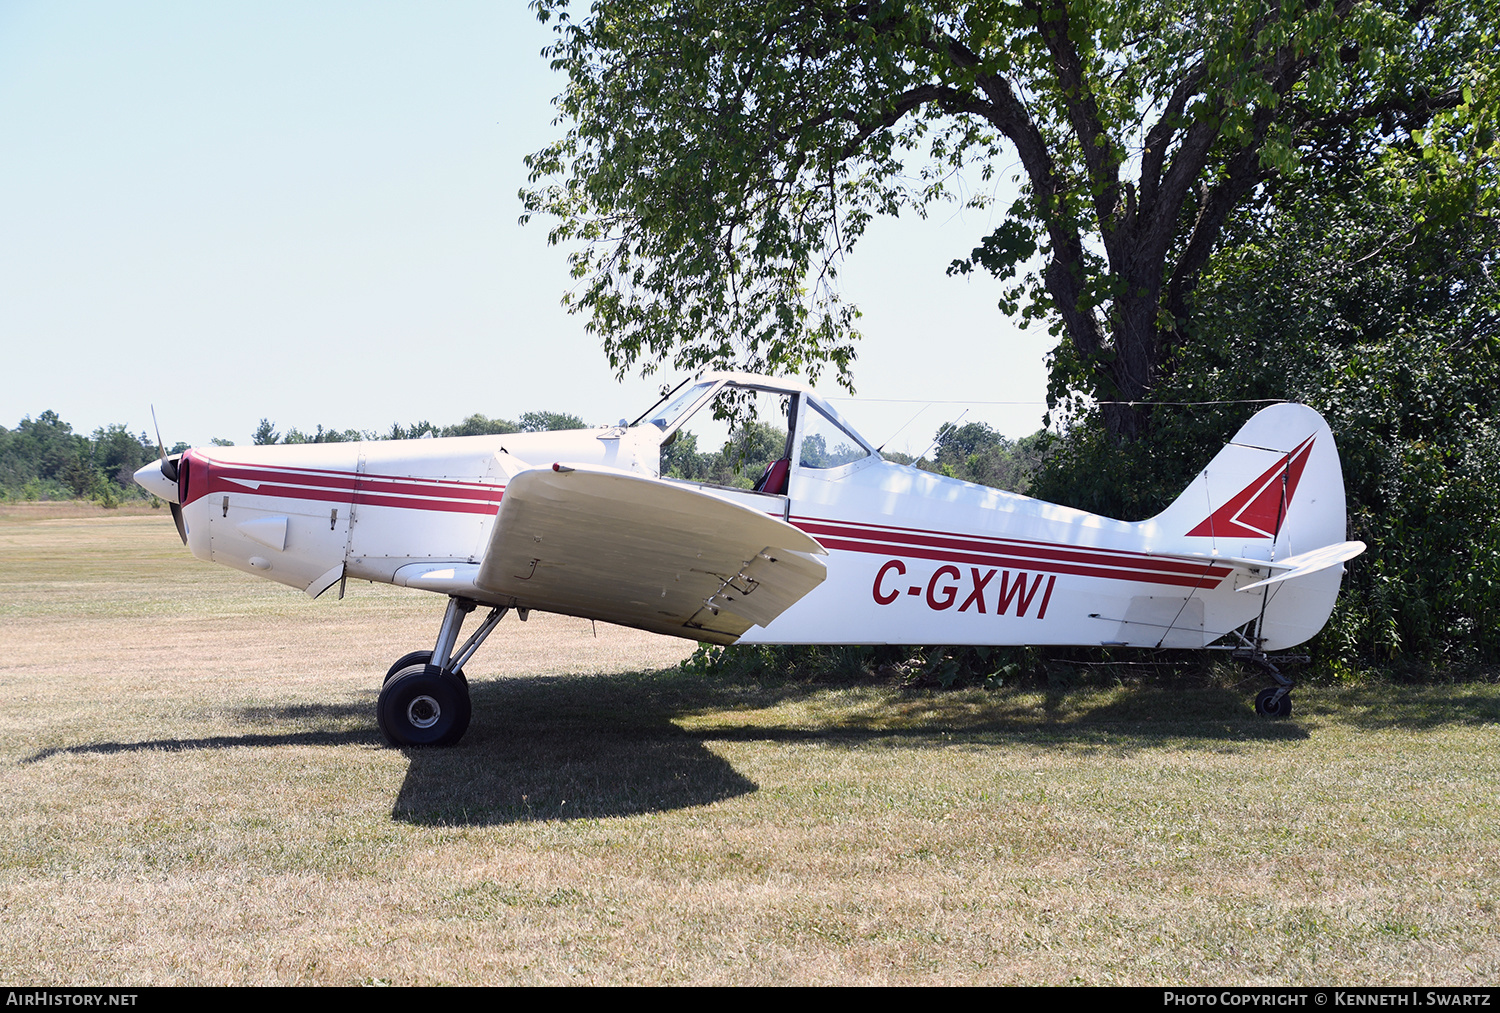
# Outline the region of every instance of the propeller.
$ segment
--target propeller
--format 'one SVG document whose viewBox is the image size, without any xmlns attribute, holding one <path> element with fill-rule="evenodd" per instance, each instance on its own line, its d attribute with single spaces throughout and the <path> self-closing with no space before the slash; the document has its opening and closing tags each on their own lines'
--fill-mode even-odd
<svg viewBox="0 0 1500 1013">
<path fill-rule="evenodd" d="M 159 469 L 161 476 L 178 487 L 179 495 L 167 501 L 173 520 L 183 544 L 187 544 L 187 532 L 180 500 L 180 456 L 167 457 L 158 422 L 152 404 L 151 412 L 158 443 L 160 458 Z"/>
</svg>

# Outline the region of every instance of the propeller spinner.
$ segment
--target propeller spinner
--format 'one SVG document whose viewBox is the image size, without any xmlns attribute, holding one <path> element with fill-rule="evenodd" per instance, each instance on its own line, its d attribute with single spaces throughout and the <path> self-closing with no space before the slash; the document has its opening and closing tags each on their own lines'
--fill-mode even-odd
<svg viewBox="0 0 1500 1013">
<path fill-rule="evenodd" d="M 152 417 L 157 436 L 160 460 L 144 466 L 135 472 L 133 477 L 139 485 L 168 503 L 176 527 L 183 544 L 187 545 L 187 533 L 180 500 L 180 455 L 167 456 L 158 423 L 152 406 Z"/>
</svg>

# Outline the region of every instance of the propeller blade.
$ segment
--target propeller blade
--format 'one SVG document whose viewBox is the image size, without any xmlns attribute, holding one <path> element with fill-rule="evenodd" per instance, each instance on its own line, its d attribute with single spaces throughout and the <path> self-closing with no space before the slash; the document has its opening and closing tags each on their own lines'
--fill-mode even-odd
<svg viewBox="0 0 1500 1013">
<path fill-rule="evenodd" d="M 179 481 L 179 458 L 168 458 L 160 432 L 159 422 L 156 417 L 153 403 L 151 410 L 153 425 L 157 436 L 160 459 L 159 469 L 162 476 L 174 484 Z M 181 505 L 169 499 L 168 504 L 175 526 L 184 545 L 188 543 L 185 521 Z"/>
<path fill-rule="evenodd" d="M 188 543 L 186 527 L 182 509 L 180 505 L 176 503 L 169 503 L 168 505 L 177 530 L 184 545 Z"/>
<path fill-rule="evenodd" d="M 161 474 L 170 481 L 176 482 L 178 478 L 178 471 L 177 462 L 169 459 L 165 451 L 164 443 L 161 436 L 158 422 L 152 404 L 151 412 L 158 443 L 161 465 Z M 180 532 L 182 529 L 182 523 L 179 519 L 178 526 Z M 184 534 L 184 544 L 186 539 Z"/>
</svg>

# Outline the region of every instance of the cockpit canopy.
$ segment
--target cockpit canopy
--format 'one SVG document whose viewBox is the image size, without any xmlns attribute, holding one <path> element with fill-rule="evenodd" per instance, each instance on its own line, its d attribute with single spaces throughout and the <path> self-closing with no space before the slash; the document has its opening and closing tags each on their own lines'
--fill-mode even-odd
<svg viewBox="0 0 1500 1013">
<path fill-rule="evenodd" d="M 805 385 L 793 380 L 738 373 L 718 373 L 688 381 L 662 399 L 634 425 L 655 425 L 661 432 L 661 477 L 784 495 L 791 469 L 811 469 L 829 478 L 839 477 L 868 461 L 879 459 L 877 452 L 830 406 Z"/>
</svg>

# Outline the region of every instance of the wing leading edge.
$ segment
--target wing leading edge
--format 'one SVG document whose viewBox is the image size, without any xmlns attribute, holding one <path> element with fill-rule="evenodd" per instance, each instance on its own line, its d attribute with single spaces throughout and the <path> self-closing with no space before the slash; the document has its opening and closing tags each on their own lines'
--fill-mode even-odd
<svg viewBox="0 0 1500 1013">
<path fill-rule="evenodd" d="M 475 585 L 489 595 L 512 598 L 519 605 L 720 643 L 731 643 L 754 625 L 766 625 L 823 581 L 827 570 L 817 557 L 827 553 L 816 540 L 777 518 L 695 489 L 625 471 L 598 467 L 557 465 L 519 473 L 508 484 Z"/>
</svg>

